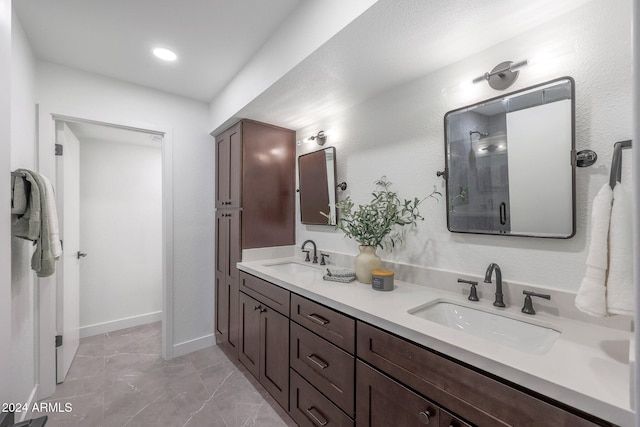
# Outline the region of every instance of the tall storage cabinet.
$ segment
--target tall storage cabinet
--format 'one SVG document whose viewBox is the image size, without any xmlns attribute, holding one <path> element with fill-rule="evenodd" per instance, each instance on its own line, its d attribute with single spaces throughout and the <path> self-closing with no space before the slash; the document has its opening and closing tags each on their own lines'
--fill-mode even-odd
<svg viewBox="0 0 640 427">
<path fill-rule="evenodd" d="M 216 136 L 216 210 L 215 327 L 217 343 L 224 345 L 237 355 L 238 347 L 239 272 L 235 264 L 241 260 L 242 249 L 291 245 L 295 244 L 295 131 L 250 120 L 242 120 Z"/>
</svg>

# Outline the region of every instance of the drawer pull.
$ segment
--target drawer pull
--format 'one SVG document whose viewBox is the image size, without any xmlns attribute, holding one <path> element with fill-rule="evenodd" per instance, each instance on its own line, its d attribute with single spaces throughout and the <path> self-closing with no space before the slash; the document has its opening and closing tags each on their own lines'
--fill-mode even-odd
<svg viewBox="0 0 640 427">
<path fill-rule="evenodd" d="M 316 355 L 315 354 L 311 354 L 305 357 L 312 362 L 321 369 L 325 369 L 329 366 L 325 361 Z"/>
<path fill-rule="evenodd" d="M 321 325 L 325 325 L 329 323 L 329 320 L 326 319 L 321 316 L 314 313 L 310 314 L 308 314 L 307 317 L 308 318 L 316 323 L 320 324 Z"/>
<path fill-rule="evenodd" d="M 311 417 L 314 422 L 318 425 L 320 426 L 324 426 L 328 424 L 328 422 L 321 412 L 319 411 L 314 407 L 309 407 L 306 411 Z"/>
<path fill-rule="evenodd" d="M 260 310 L 262 309 L 261 305 L 258 305 L 254 307 L 254 310 Z"/>
<path fill-rule="evenodd" d="M 422 424 L 429 424 L 431 415 L 429 410 L 427 410 L 419 413 L 418 416 Z"/>
</svg>

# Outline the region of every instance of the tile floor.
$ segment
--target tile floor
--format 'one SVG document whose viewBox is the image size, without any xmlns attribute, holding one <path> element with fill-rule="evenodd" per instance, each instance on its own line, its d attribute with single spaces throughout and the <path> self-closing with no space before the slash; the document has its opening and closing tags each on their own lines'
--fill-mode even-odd
<svg viewBox="0 0 640 427">
<path fill-rule="evenodd" d="M 261 427 L 296 426 L 286 413 L 239 362 L 230 360 L 218 347 L 212 347 L 165 362 L 161 356 L 161 326 L 158 322 L 82 339 L 75 359 L 64 383 L 58 385 L 55 394 L 45 401 L 60 404 L 59 408 L 70 402 L 72 408 L 70 412 L 51 413 L 46 427 L 71 426 L 96 427 L 203 427 L 212 426 L 229 427 L 252 426 Z"/>
</svg>

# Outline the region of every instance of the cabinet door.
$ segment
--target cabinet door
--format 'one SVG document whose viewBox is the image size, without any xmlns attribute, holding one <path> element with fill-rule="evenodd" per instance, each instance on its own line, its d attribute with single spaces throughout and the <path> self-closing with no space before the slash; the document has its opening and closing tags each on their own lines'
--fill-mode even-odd
<svg viewBox="0 0 640 427">
<path fill-rule="evenodd" d="M 228 336 L 229 326 L 228 322 L 229 316 L 228 293 L 228 289 L 226 281 L 226 276 L 215 273 L 215 320 L 216 342 L 219 343 L 224 343 L 228 342 Z"/>
<path fill-rule="evenodd" d="M 260 382 L 265 388 L 284 409 L 288 410 L 289 396 L 289 319 L 269 307 L 263 307 L 261 315 Z"/>
<path fill-rule="evenodd" d="M 239 271 L 236 265 L 241 259 L 240 238 L 240 225 L 241 211 L 232 209 L 228 210 L 223 210 L 216 211 L 216 254 L 215 269 L 216 291 L 216 323 L 217 343 L 228 342 L 237 351 L 239 329 L 238 328 L 238 305 Z"/>
<path fill-rule="evenodd" d="M 239 335 L 240 335 L 239 324 L 239 293 L 237 280 L 227 277 L 228 301 L 228 341 L 236 355 L 238 353 Z"/>
<path fill-rule="evenodd" d="M 224 211 L 218 210 L 215 217 L 215 247 L 216 251 L 215 270 L 215 275 L 228 276 L 230 260 L 229 256 L 230 234 L 230 220 L 229 213 Z"/>
<path fill-rule="evenodd" d="M 238 123 L 232 127 L 216 137 L 216 207 L 240 207 L 241 193 L 242 153 L 242 124 Z"/>
<path fill-rule="evenodd" d="M 358 360 L 357 362 L 356 375 L 357 391 L 357 416 L 356 423 L 357 427 L 374 426 L 407 426 L 426 425 L 439 426 L 439 408 L 431 402 Z"/>
<path fill-rule="evenodd" d="M 260 349 L 261 345 L 260 332 L 260 319 L 261 315 L 260 311 L 264 309 L 259 302 L 243 293 L 239 292 L 239 329 L 238 356 L 241 363 L 253 374 L 255 378 L 260 379 L 260 359 L 261 353 Z"/>
</svg>

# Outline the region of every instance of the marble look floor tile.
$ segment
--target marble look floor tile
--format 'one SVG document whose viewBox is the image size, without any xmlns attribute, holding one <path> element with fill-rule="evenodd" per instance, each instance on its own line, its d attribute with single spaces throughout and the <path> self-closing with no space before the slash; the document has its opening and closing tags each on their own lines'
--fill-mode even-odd
<svg viewBox="0 0 640 427">
<path fill-rule="evenodd" d="M 80 356 L 76 355 L 65 379 L 68 380 L 85 377 L 93 377 L 97 375 L 103 375 L 105 371 L 105 358 L 101 356 Z"/>
<path fill-rule="evenodd" d="M 186 356 L 198 371 L 218 364 L 229 359 L 227 357 L 217 346 L 214 346 L 189 354 Z"/>
<path fill-rule="evenodd" d="M 60 409 L 53 412 L 44 413 L 39 415 L 48 415 L 47 427 L 54 426 L 94 426 L 99 427 L 102 425 L 103 409 L 103 393 L 99 392 L 82 396 L 66 398 L 55 400 L 47 400 L 46 402 L 50 404 L 54 404 L 58 403 Z M 36 413 L 31 415 L 35 417 Z"/>
<path fill-rule="evenodd" d="M 55 411 L 49 414 L 47 427 L 70 426 L 103 427 L 230 427 L 251 426 L 266 427 L 295 425 L 285 412 L 238 361 L 229 359 L 219 347 L 212 347 L 168 361 L 163 360 L 160 354 L 161 325 L 157 322 L 150 325 L 144 325 L 94 337 L 83 338 L 67 378 L 47 402 L 63 407 L 71 403 L 72 412 Z"/>
<path fill-rule="evenodd" d="M 83 338 L 80 341 L 76 356 L 104 356 L 104 335 L 101 334 L 96 336 Z"/>
<path fill-rule="evenodd" d="M 183 427 L 194 427 L 213 426 L 228 427 L 219 411 L 214 403 L 210 401 L 206 401 L 197 411 L 193 412 L 186 421 Z"/>
<path fill-rule="evenodd" d="M 76 378 L 68 378 L 62 383 L 57 385 L 55 392 L 51 398 L 54 399 L 60 399 L 70 397 L 76 397 L 103 391 L 105 387 L 105 379 L 104 375 L 98 374 L 99 375 Z"/>
</svg>

